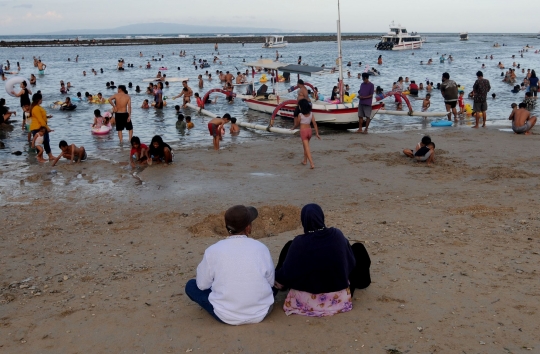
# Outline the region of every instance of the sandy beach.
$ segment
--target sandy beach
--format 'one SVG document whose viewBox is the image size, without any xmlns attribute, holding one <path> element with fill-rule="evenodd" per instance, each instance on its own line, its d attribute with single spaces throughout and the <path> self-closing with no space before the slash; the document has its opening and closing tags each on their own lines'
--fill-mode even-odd
<svg viewBox="0 0 540 354">
<path fill-rule="evenodd" d="M 540 287 L 538 266 L 540 259 L 540 183 L 539 135 L 520 136 L 491 127 L 477 131 L 467 127 L 436 130 L 429 133 L 436 144 L 436 164 L 431 167 L 411 161 L 400 150 L 414 147 L 426 131 L 410 131 L 393 134 L 331 134 L 311 142 L 316 170 L 301 165 L 302 151 L 300 137 L 263 136 L 257 141 L 227 145 L 219 152 L 212 151 L 210 136 L 207 146 L 175 149 L 175 163 L 169 166 L 152 166 L 135 172 L 127 167 L 128 146 L 91 156 L 87 162 L 68 166 L 65 161 L 53 168 L 24 160 L 1 163 L 0 215 L 4 230 L 0 236 L 0 351 L 4 353 L 384 353 L 507 353 L 540 352 Z M 285 315 L 282 308 L 286 293 L 279 293 L 272 314 L 260 324 L 236 327 L 219 324 L 184 295 L 184 284 L 192 278 L 206 248 L 224 236 L 222 213 L 233 204 L 255 205 L 259 210 L 254 236 L 267 245 L 276 263 L 281 246 L 301 232 L 299 211 L 308 202 L 320 203 L 326 215 L 326 225 L 340 228 L 351 242 L 364 242 L 372 259 L 372 286 L 354 293 L 353 312 L 320 319 Z"/>
</svg>

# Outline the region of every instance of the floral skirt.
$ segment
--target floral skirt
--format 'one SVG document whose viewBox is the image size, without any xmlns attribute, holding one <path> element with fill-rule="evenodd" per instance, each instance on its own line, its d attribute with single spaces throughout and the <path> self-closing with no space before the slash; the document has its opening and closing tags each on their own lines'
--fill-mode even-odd
<svg viewBox="0 0 540 354">
<path fill-rule="evenodd" d="M 348 312 L 352 310 L 352 302 L 350 290 L 351 289 L 347 288 L 346 289 L 336 292 L 317 294 L 312 294 L 292 289 L 289 292 L 285 301 L 283 308 L 287 316 L 288 315 L 295 314 L 313 317 L 318 317 L 331 316 L 340 313 Z"/>
</svg>

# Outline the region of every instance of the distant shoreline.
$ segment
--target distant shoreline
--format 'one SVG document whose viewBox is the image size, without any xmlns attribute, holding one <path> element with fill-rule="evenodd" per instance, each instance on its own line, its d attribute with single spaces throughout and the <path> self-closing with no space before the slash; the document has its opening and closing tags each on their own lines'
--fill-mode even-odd
<svg viewBox="0 0 540 354">
<path fill-rule="evenodd" d="M 264 43 L 264 36 L 254 36 L 236 37 L 215 37 L 171 38 L 128 38 L 85 40 L 39 40 L 17 41 L 0 41 L 0 47 L 77 47 L 122 46 L 149 45 L 194 44 L 212 44 L 216 43 L 220 44 L 229 43 Z M 336 34 L 330 35 L 304 36 L 289 36 L 284 39 L 291 43 L 302 43 L 328 41 L 337 41 Z M 342 40 L 367 40 L 379 38 L 381 36 L 375 35 L 342 35 Z"/>
</svg>

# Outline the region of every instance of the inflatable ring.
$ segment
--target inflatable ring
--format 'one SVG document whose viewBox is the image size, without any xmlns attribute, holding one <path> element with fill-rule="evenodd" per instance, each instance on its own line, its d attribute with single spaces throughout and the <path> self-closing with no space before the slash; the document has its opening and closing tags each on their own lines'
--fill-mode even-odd
<svg viewBox="0 0 540 354">
<path fill-rule="evenodd" d="M 107 135 L 112 129 L 111 127 L 106 125 L 103 125 L 99 128 L 93 128 L 91 125 L 91 133 L 94 135 Z"/>
<path fill-rule="evenodd" d="M 12 93 L 12 92 L 15 87 L 15 86 L 20 85 L 21 82 L 26 81 L 28 87 L 30 84 L 29 80 L 25 79 L 25 78 L 20 76 L 16 76 L 6 81 L 5 85 L 5 89 L 7 94 L 13 97 L 18 97 Z"/>
<path fill-rule="evenodd" d="M 166 67 L 160 67 L 159 70 L 164 71 L 164 70 L 168 70 L 168 68 Z"/>
<path fill-rule="evenodd" d="M 434 127 L 446 127 L 451 126 L 454 124 L 450 121 L 444 120 L 439 120 L 431 122 L 431 126 Z"/>
</svg>

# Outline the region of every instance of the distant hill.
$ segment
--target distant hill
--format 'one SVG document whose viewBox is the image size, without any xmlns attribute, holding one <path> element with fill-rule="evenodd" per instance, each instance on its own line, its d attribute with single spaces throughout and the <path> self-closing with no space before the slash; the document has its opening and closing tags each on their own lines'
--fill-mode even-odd
<svg viewBox="0 0 540 354">
<path fill-rule="evenodd" d="M 218 34 L 223 33 L 271 33 L 284 32 L 280 30 L 269 28 L 241 27 L 209 26 L 205 25 L 190 25 L 170 23 L 142 23 L 140 24 L 136 24 L 106 29 L 92 29 L 68 30 L 46 33 L 52 35 L 81 35 L 104 34 L 123 34 L 127 35 L 132 34 L 200 34 L 214 33 Z"/>
</svg>

